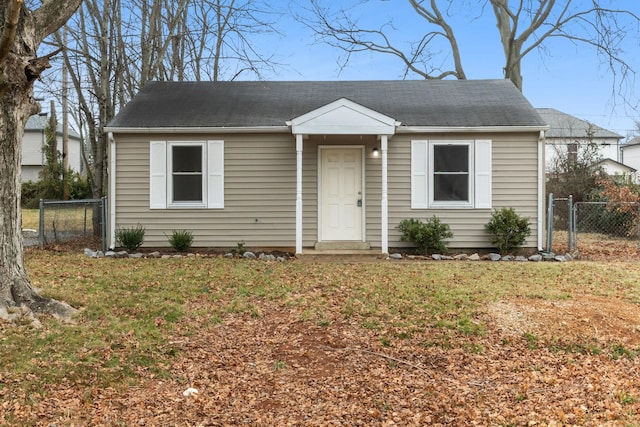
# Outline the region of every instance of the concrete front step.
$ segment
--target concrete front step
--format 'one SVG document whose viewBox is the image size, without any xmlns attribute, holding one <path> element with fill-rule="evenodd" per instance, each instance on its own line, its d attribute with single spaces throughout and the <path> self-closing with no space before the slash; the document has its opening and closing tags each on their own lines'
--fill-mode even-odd
<svg viewBox="0 0 640 427">
<path fill-rule="evenodd" d="M 343 262 L 371 262 L 383 260 L 387 259 L 387 254 L 380 253 L 379 249 L 373 250 L 340 250 L 336 249 L 332 250 L 325 250 L 305 249 L 302 254 L 295 255 L 297 258 L 303 261 Z"/>
<path fill-rule="evenodd" d="M 316 242 L 314 250 L 319 251 L 334 251 L 338 250 L 347 251 L 349 250 L 354 251 L 354 250 L 367 251 L 371 249 L 371 246 L 369 242 L 353 242 L 341 241 L 339 242 Z"/>
</svg>

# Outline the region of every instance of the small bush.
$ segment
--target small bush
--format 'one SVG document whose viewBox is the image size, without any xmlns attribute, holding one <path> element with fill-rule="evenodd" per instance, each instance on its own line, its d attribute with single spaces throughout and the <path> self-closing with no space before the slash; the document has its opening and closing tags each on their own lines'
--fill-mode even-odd
<svg viewBox="0 0 640 427">
<path fill-rule="evenodd" d="M 169 238 L 169 242 L 172 247 L 179 252 L 183 252 L 188 250 L 192 247 L 193 241 L 193 235 L 190 231 L 184 230 L 174 230 L 172 234 Z"/>
<path fill-rule="evenodd" d="M 485 231 L 490 234 L 490 241 L 498 250 L 502 255 L 519 248 L 525 241 L 527 237 L 531 235 L 530 222 L 529 218 L 522 217 L 517 214 L 513 208 L 496 209 L 492 215 L 491 219 L 485 226 Z"/>
<path fill-rule="evenodd" d="M 145 228 L 139 224 L 135 227 L 129 228 L 119 228 L 116 232 L 116 239 L 119 244 L 126 249 L 132 251 L 137 249 L 144 243 Z"/>
<path fill-rule="evenodd" d="M 236 247 L 231 249 L 231 253 L 235 254 L 236 255 L 241 255 L 247 251 L 247 249 L 244 242 L 243 243 L 242 241 L 237 243 Z"/>
<path fill-rule="evenodd" d="M 453 237 L 453 233 L 450 231 L 450 227 L 446 224 L 441 222 L 435 215 L 425 222 L 417 219 L 403 219 L 396 228 L 402 233 L 401 238 L 402 241 L 409 241 L 414 243 L 416 247 L 416 252 L 420 254 L 435 253 L 443 253 L 447 251 L 447 246 L 444 240 Z"/>
</svg>

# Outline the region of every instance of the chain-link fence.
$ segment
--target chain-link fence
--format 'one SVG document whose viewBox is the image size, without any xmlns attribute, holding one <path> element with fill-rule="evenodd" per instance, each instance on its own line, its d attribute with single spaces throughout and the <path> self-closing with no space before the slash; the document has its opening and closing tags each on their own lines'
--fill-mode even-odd
<svg viewBox="0 0 640 427">
<path fill-rule="evenodd" d="M 100 199 L 91 199 L 67 201 L 40 200 L 39 227 L 39 244 L 41 248 L 52 245 L 66 244 L 75 246 L 96 247 L 106 250 L 106 198 Z"/>
<path fill-rule="evenodd" d="M 614 256 L 618 254 L 628 255 L 640 251 L 640 203 L 584 202 L 573 203 L 571 196 L 567 198 L 555 198 L 550 193 L 548 202 L 547 235 L 547 251 L 560 253 L 564 252 L 573 253 L 578 253 L 582 256 L 588 257 L 595 254 L 601 254 Z"/>
</svg>

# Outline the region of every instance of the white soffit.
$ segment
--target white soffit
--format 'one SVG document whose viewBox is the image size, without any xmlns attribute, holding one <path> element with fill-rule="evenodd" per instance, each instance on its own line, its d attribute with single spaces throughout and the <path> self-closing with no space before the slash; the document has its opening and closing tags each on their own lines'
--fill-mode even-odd
<svg viewBox="0 0 640 427">
<path fill-rule="evenodd" d="M 394 119 L 372 110 L 345 98 L 342 98 L 293 119 L 287 124 L 291 126 L 293 134 L 313 134 L 330 135 L 334 134 L 379 135 L 393 135 L 399 123 Z"/>
</svg>

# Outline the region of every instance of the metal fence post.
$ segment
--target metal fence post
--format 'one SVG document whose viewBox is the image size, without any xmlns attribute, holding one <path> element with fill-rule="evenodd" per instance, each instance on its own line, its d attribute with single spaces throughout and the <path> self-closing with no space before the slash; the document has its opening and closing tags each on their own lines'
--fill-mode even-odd
<svg viewBox="0 0 640 427">
<path fill-rule="evenodd" d="M 573 209 L 573 202 L 572 195 L 568 195 L 568 241 L 567 250 L 570 254 L 572 250 L 573 236 L 575 226 L 574 222 Z"/>
<path fill-rule="evenodd" d="M 554 204 L 553 193 L 548 194 L 547 217 L 547 239 L 546 250 L 549 254 L 553 252 L 553 228 Z"/>
<path fill-rule="evenodd" d="M 102 196 L 101 203 L 101 228 L 102 244 L 102 248 L 103 252 L 107 252 L 107 198 Z"/>
<path fill-rule="evenodd" d="M 39 203 L 39 244 L 41 249 L 45 248 L 44 247 L 44 200 L 40 198 Z"/>
</svg>

